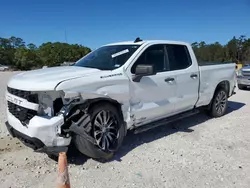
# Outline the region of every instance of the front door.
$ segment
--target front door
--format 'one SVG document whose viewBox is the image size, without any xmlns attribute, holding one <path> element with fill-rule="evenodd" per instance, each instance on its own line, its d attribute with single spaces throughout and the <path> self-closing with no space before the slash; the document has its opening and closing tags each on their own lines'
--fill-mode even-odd
<svg viewBox="0 0 250 188">
<path fill-rule="evenodd" d="M 150 122 L 154 120 L 160 119 L 164 117 L 171 116 L 175 112 L 174 108 L 174 104 L 176 99 L 176 84 L 175 80 L 178 78 L 172 73 L 167 70 L 167 65 L 166 61 L 167 59 L 166 52 L 166 48 L 164 44 L 157 44 L 149 47 L 144 51 L 129 70 L 133 75 L 135 72 L 135 67 L 140 64 L 153 64 L 157 73 L 151 76 L 145 76 L 138 82 L 130 81 L 131 101 L 131 114 L 134 115 L 136 125 L 139 126 L 142 124 Z"/>
</svg>

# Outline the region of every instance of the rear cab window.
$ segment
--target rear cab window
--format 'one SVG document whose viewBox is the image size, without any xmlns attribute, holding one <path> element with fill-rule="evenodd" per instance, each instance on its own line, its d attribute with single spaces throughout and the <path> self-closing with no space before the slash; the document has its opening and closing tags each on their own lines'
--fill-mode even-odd
<svg viewBox="0 0 250 188">
<path fill-rule="evenodd" d="M 191 66 L 192 65 L 192 61 L 188 50 L 187 46 L 183 45 L 173 44 L 168 44 L 166 45 L 168 60 L 168 67 L 170 71 L 185 69 Z"/>
</svg>

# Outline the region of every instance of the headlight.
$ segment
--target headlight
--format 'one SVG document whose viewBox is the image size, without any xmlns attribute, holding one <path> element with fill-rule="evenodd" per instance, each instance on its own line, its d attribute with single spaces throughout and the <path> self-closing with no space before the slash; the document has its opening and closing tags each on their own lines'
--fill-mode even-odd
<svg viewBox="0 0 250 188">
<path fill-rule="evenodd" d="M 75 98 L 80 97 L 80 94 L 77 92 L 65 91 L 64 94 L 64 98 L 67 99 Z"/>
<path fill-rule="evenodd" d="M 69 102 L 81 100 L 81 96 L 78 92 L 70 91 L 64 91 L 64 99 L 66 103 L 71 103 Z"/>
<path fill-rule="evenodd" d="M 39 94 L 39 108 L 38 113 L 39 115 L 52 117 L 54 115 L 53 106 L 53 99 L 50 95 L 45 92 Z"/>
</svg>

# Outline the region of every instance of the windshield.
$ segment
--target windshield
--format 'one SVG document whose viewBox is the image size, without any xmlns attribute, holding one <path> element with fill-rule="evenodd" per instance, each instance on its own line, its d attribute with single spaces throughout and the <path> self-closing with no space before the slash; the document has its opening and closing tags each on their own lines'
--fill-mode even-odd
<svg viewBox="0 0 250 188">
<path fill-rule="evenodd" d="M 85 67 L 94 68 L 102 70 L 113 70 L 122 66 L 132 55 L 140 46 L 141 45 L 115 45 L 111 46 L 105 46 L 98 49 L 94 51 L 78 61 L 76 63 L 74 66 L 78 66 Z"/>
</svg>

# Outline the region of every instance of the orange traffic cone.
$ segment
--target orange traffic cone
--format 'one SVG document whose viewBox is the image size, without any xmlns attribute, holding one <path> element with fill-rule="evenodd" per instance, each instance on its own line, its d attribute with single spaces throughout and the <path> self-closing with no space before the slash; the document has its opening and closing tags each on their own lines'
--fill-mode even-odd
<svg viewBox="0 0 250 188">
<path fill-rule="evenodd" d="M 67 160 L 66 152 L 61 152 L 60 154 L 59 152 L 58 165 L 58 173 L 57 184 L 58 184 L 57 188 L 70 188 L 70 183 L 68 171 Z"/>
</svg>

